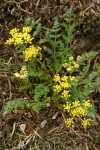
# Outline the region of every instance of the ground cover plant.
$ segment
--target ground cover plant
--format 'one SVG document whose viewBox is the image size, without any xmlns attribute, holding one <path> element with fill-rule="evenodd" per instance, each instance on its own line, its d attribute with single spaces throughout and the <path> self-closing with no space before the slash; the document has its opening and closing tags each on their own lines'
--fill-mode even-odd
<svg viewBox="0 0 100 150">
<path fill-rule="evenodd" d="M 76 56 L 74 52 L 71 49 L 71 45 L 74 39 L 74 33 L 75 25 L 73 22 L 72 14 L 72 10 L 70 8 L 67 12 L 65 17 L 61 23 L 58 18 L 55 18 L 52 29 L 46 29 L 42 27 L 40 23 L 30 18 L 26 19 L 25 26 L 21 29 L 15 28 L 10 31 L 10 38 L 5 43 L 15 48 L 17 55 L 20 63 L 18 63 L 17 68 L 12 73 L 12 78 L 18 80 L 21 84 L 20 91 L 25 91 L 29 92 L 29 100 L 23 97 L 19 97 L 18 99 L 11 101 L 7 102 L 4 108 L 4 115 L 8 114 L 14 109 L 22 108 L 26 108 L 31 109 L 38 113 L 41 108 L 46 107 L 49 103 L 49 105 L 53 105 L 61 111 L 66 112 L 67 116 L 66 120 L 66 124 L 68 128 L 74 127 L 76 122 L 78 122 L 85 128 L 91 125 L 91 120 L 96 118 L 96 114 L 95 109 L 91 98 L 90 97 L 91 93 L 95 91 L 99 84 L 99 69 L 97 64 L 96 70 L 91 70 L 91 63 L 86 64 L 87 61 L 90 61 L 95 58 L 98 53 L 94 51 L 84 53 L 81 55 Z M 38 45 L 34 45 L 35 42 Z"/>
</svg>

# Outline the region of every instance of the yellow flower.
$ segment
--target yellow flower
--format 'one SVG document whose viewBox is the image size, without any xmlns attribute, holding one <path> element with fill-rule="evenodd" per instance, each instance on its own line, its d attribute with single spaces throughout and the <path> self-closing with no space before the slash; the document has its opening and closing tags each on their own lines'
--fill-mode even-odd
<svg viewBox="0 0 100 150">
<path fill-rule="evenodd" d="M 28 77 L 28 74 L 26 66 L 22 66 L 21 70 L 20 71 L 20 79 L 24 79 Z"/>
<path fill-rule="evenodd" d="M 66 69 L 68 72 L 72 71 L 73 67 L 71 66 Z"/>
<path fill-rule="evenodd" d="M 73 76 L 69 76 L 69 78 L 72 82 L 73 80 L 76 81 L 78 80 Z"/>
<path fill-rule="evenodd" d="M 16 78 L 23 79 L 27 78 L 27 74 L 23 74 L 15 73 L 14 75 Z"/>
<path fill-rule="evenodd" d="M 70 96 L 68 95 L 69 91 L 67 90 L 65 90 L 62 92 L 62 96 L 60 97 L 64 98 L 68 98 Z"/>
<path fill-rule="evenodd" d="M 60 84 L 62 88 L 69 88 L 70 86 L 70 85 L 67 81 L 65 82 L 61 82 Z"/>
<path fill-rule="evenodd" d="M 69 66 L 68 63 L 64 63 L 63 66 L 65 68 L 67 68 Z"/>
<path fill-rule="evenodd" d="M 87 107 L 92 107 L 92 105 L 90 101 L 91 100 L 84 100 L 83 103 L 84 101 L 84 106 Z"/>
<path fill-rule="evenodd" d="M 22 66 L 21 71 L 20 69 L 20 74 L 28 74 L 26 66 Z"/>
<path fill-rule="evenodd" d="M 59 74 L 58 74 L 54 75 L 53 81 L 54 80 L 56 82 L 60 82 L 60 78 Z"/>
<path fill-rule="evenodd" d="M 74 123 L 73 118 L 68 118 L 66 121 L 66 123 L 69 129 L 71 126 L 73 128 L 74 127 Z"/>
<path fill-rule="evenodd" d="M 23 53 L 24 57 L 25 57 L 24 61 L 28 62 L 29 61 L 33 58 L 31 57 L 36 57 L 41 49 L 42 48 L 38 47 L 37 48 L 33 45 L 31 45 L 31 47 L 30 45 L 28 49 L 27 47 Z"/>
<path fill-rule="evenodd" d="M 90 122 L 92 120 L 85 118 L 84 118 L 82 122 L 82 124 L 85 129 L 89 126 L 91 125 Z"/>
<path fill-rule="evenodd" d="M 24 42 L 27 43 L 31 44 L 33 39 L 35 38 L 31 38 L 31 35 L 26 33 L 24 33 L 23 36 Z"/>
<path fill-rule="evenodd" d="M 19 32 L 19 29 L 15 28 L 13 29 L 8 33 L 12 35 Z"/>
<path fill-rule="evenodd" d="M 24 75 L 20 75 L 20 79 L 26 79 L 27 78 L 27 74 L 22 74 Z"/>
<path fill-rule="evenodd" d="M 22 32 L 19 31 L 19 29 L 15 28 L 10 31 L 9 33 L 11 34 L 12 38 L 9 38 L 6 42 L 6 44 L 10 44 L 8 45 L 14 44 L 15 46 L 21 44 L 26 44 L 24 43 L 29 44 L 27 43 L 31 44 L 33 39 L 30 34 L 28 34 L 32 29 L 29 27 L 23 27 Z"/>
<path fill-rule="evenodd" d="M 20 74 L 18 73 L 14 73 L 14 75 L 16 78 L 20 78 Z"/>
<path fill-rule="evenodd" d="M 69 103 L 67 102 L 64 106 L 64 111 L 65 111 L 69 112 L 71 109 L 71 103 Z"/>
<path fill-rule="evenodd" d="M 10 45 L 14 43 L 14 39 L 13 38 L 9 38 L 6 42 L 5 44 L 6 44 Z"/>
<path fill-rule="evenodd" d="M 79 68 L 79 65 L 76 63 L 74 63 L 74 67 L 77 68 Z"/>
<path fill-rule="evenodd" d="M 68 78 L 65 74 L 61 79 L 61 81 L 66 81 Z"/>
<path fill-rule="evenodd" d="M 22 38 L 16 38 L 14 42 L 14 46 L 15 45 L 23 44 L 23 42 Z"/>
<path fill-rule="evenodd" d="M 80 105 L 80 101 L 74 101 L 76 102 L 72 102 L 72 108 L 79 107 Z"/>
<path fill-rule="evenodd" d="M 20 71 L 20 73 L 14 73 L 14 76 L 17 78 L 22 79 L 26 79 L 28 77 L 28 73 L 26 67 L 27 66 L 23 66 Z"/>
<path fill-rule="evenodd" d="M 74 109 L 72 109 L 70 114 L 77 117 L 81 117 L 86 115 L 86 113 L 85 109 L 82 108 L 82 107 L 78 107 Z"/>
<path fill-rule="evenodd" d="M 74 57 L 72 56 L 70 57 L 69 58 L 70 61 L 74 60 Z"/>
<path fill-rule="evenodd" d="M 52 87 L 54 87 L 54 92 L 55 92 L 59 93 L 62 89 L 60 85 L 56 85 Z"/>
<path fill-rule="evenodd" d="M 22 30 L 23 33 L 29 33 L 32 29 L 33 28 L 27 27 L 23 27 Z"/>
</svg>

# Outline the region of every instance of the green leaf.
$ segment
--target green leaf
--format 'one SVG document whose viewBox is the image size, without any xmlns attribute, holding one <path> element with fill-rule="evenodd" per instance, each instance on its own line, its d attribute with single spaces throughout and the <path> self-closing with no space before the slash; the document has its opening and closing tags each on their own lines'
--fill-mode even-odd
<svg viewBox="0 0 100 150">
<path fill-rule="evenodd" d="M 17 98 L 19 99 L 14 99 L 16 100 L 12 101 L 7 102 L 5 106 L 4 105 L 4 110 L 3 115 L 5 115 L 9 113 L 11 113 L 12 110 L 15 110 L 19 108 L 24 109 L 25 107 L 26 100 L 25 100 L 21 98 Z"/>
<path fill-rule="evenodd" d="M 34 32 L 33 33 L 33 37 L 35 37 L 41 32 L 42 26 L 41 28 L 41 23 L 38 23 L 36 27 Z"/>
<path fill-rule="evenodd" d="M 40 101 L 40 97 L 42 102 L 42 99 L 45 99 L 46 98 L 48 93 L 49 93 L 49 87 L 44 84 L 41 83 L 37 85 L 34 91 L 34 102 L 35 102 L 39 103 Z"/>
<path fill-rule="evenodd" d="M 32 107 L 31 107 L 35 112 L 39 113 L 40 109 L 44 107 L 46 104 L 45 102 L 41 102 L 37 103 L 33 103 Z"/>
<path fill-rule="evenodd" d="M 92 52 L 87 52 L 81 55 L 82 59 L 82 61 L 85 61 L 93 59 L 98 53 L 99 52 L 94 51 Z"/>
<path fill-rule="evenodd" d="M 87 111 L 87 116 L 93 119 L 96 119 L 96 111 L 94 106 L 90 107 Z"/>
</svg>

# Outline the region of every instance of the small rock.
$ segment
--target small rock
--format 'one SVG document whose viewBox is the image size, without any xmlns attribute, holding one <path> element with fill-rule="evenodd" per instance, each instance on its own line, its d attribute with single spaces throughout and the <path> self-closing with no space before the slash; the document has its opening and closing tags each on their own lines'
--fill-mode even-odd
<svg viewBox="0 0 100 150">
<path fill-rule="evenodd" d="M 56 112 L 54 116 L 53 115 L 52 119 L 56 119 L 58 117 L 59 113 L 60 112 Z"/>
<path fill-rule="evenodd" d="M 42 127 L 40 128 L 44 128 L 47 123 L 47 121 L 45 120 L 43 121 L 42 121 L 40 125 Z"/>
</svg>

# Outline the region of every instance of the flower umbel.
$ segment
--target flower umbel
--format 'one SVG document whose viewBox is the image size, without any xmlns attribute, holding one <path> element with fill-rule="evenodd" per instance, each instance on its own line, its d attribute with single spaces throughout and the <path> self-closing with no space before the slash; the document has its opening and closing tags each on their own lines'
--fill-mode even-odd
<svg viewBox="0 0 100 150">
<path fill-rule="evenodd" d="M 59 74 L 58 74 L 54 75 L 53 81 L 54 80 L 56 82 L 60 82 L 60 78 Z"/>
<path fill-rule="evenodd" d="M 59 93 L 62 89 L 60 85 L 56 85 L 52 87 L 54 87 L 54 92 Z"/>
<path fill-rule="evenodd" d="M 64 111 L 70 112 L 71 108 L 71 103 L 69 103 L 67 102 L 65 106 L 64 104 Z"/>
<path fill-rule="evenodd" d="M 33 45 L 29 46 L 28 49 L 27 47 L 23 53 L 24 57 L 25 57 L 24 61 L 27 62 L 31 60 L 33 58 L 31 57 L 36 57 L 38 54 L 40 50 L 41 52 L 41 48 L 40 47 L 36 47 Z"/>
<path fill-rule="evenodd" d="M 74 127 L 74 123 L 73 118 L 68 118 L 66 121 L 66 123 L 69 129 L 71 126 L 73 128 Z"/>
<path fill-rule="evenodd" d="M 64 105 L 64 111 L 68 113 L 70 117 L 71 116 L 74 120 L 74 118 L 79 118 L 82 123 L 81 123 L 85 129 L 86 128 L 89 126 L 90 126 L 90 120 L 92 119 L 86 119 L 87 115 L 88 109 L 92 107 L 92 103 L 91 105 L 90 100 L 83 100 L 83 103 L 82 103 L 78 100 L 73 102 L 68 102 L 65 104 Z"/>
<path fill-rule="evenodd" d="M 68 93 L 69 95 L 69 91 L 68 90 L 64 90 L 62 93 L 62 96 L 61 97 L 66 99 L 67 98 L 69 97 Z"/>
<path fill-rule="evenodd" d="M 91 100 L 84 100 L 83 102 L 85 107 L 88 108 L 88 107 L 92 107 L 92 105 L 90 101 Z"/>
<path fill-rule="evenodd" d="M 14 76 L 17 78 L 26 80 L 28 77 L 28 73 L 26 67 L 27 66 L 23 66 L 20 71 L 20 73 L 14 73 Z"/>
<path fill-rule="evenodd" d="M 16 46 L 16 45 L 25 44 L 29 44 L 27 43 L 31 44 L 33 39 L 29 33 L 32 29 L 29 27 L 23 27 L 22 29 L 22 33 L 19 29 L 15 28 L 13 29 L 9 32 L 12 37 L 13 38 L 9 38 L 6 42 L 6 44 L 11 45 L 12 45 L 12 44 Z"/>
<path fill-rule="evenodd" d="M 85 129 L 89 126 L 91 125 L 90 122 L 92 120 L 85 118 L 84 118 L 82 122 L 82 124 Z"/>
<path fill-rule="evenodd" d="M 73 56 L 70 56 L 69 58 L 69 62 L 68 63 L 64 63 L 63 65 L 64 69 L 65 67 L 67 72 L 72 72 L 80 67 L 79 66 L 79 65 L 75 60 Z"/>
</svg>

